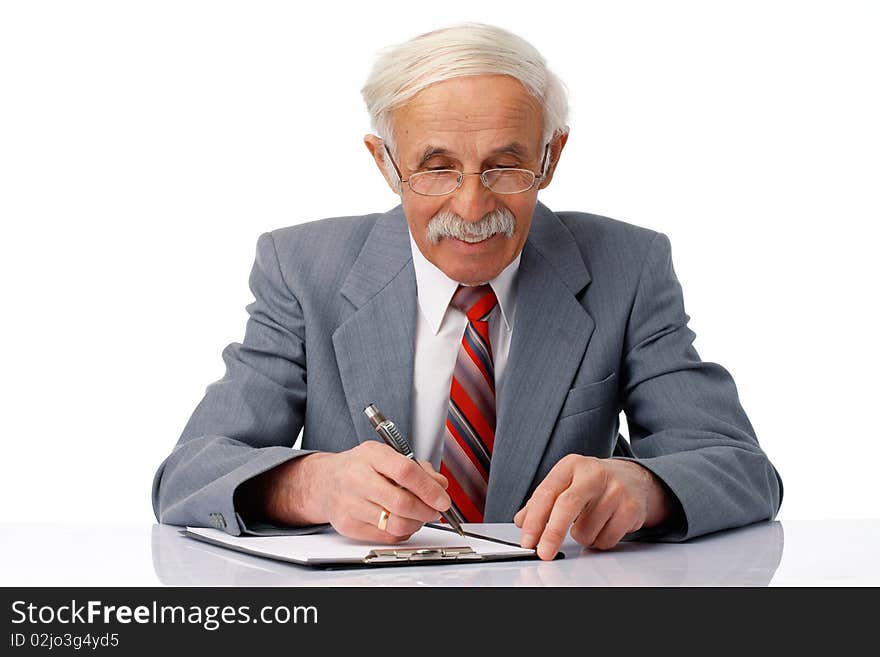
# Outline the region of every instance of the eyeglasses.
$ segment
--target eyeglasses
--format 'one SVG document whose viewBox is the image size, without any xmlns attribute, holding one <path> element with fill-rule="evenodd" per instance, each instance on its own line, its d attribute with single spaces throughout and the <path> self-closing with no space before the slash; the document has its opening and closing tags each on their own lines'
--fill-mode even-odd
<svg viewBox="0 0 880 657">
<path fill-rule="evenodd" d="M 545 177 L 543 173 L 537 174 L 530 170 L 517 168 L 496 168 L 474 173 L 467 173 L 452 169 L 429 170 L 413 173 L 409 178 L 404 179 L 387 146 L 383 144 L 386 152 L 401 182 L 407 184 L 414 193 L 426 196 L 438 196 L 450 194 L 460 187 L 465 176 L 478 175 L 485 187 L 498 194 L 516 194 L 530 190 L 534 185 Z M 540 170 L 543 172 L 549 146 L 549 142 L 545 147 Z"/>
</svg>

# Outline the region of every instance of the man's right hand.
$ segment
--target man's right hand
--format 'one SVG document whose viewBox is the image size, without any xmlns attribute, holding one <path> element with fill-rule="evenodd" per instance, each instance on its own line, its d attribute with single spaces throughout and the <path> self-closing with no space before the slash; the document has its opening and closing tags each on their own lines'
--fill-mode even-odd
<svg viewBox="0 0 880 657">
<path fill-rule="evenodd" d="M 434 470 L 429 462 L 417 462 L 403 456 L 385 444 L 370 440 L 342 453 L 318 452 L 295 458 L 246 483 L 249 508 L 258 509 L 268 521 L 282 525 L 297 525 L 329 523 L 341 534 L 351 538 L 373 542 L 394 543 L 407 539 L 427 522 L 440 520 L 440 511 L 446 511 L 452 502 L 445 490 L 448 484 L 446 478 Z M 391 513 L 384 531 L 377 527 L 383 507 Z"/>
</svg>

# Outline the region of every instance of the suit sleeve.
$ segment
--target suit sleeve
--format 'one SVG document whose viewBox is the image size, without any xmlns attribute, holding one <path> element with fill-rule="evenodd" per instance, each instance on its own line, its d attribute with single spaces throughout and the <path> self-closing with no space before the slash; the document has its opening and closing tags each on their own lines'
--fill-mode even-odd
<svg viewBox="0 0 880 657">
<path fill-rule="evenodd" d="M 172 452 L 160 466 L 154 478 L 152 496 L 154 513 L 160 522 L 179 525 L 212 526 L 236 535 L 249 530 L 234 508 L 233 497 L 240 484 L 286 461 L 309 452 L 291 449 L 303 425 L 306 400 L 306 358 L 303 314 L 300 306 L 283 281 L 272 234 L 264 233 L 258 240 L 255 260 L 249 282 L 255 300 L 246 307 L 249 315 L 243 342 L 227 345 L 222 354 L 226 369 L 223 378 L 209 385 Z M 300 533 L 309 529 L 303 528 L 289 533 Z"/>
<path fill-rule="evenodd" d="M 677 541 L 728 528 L 774 518 L 782 499 L 782 480 L 759 445 L 754 430 L 741 405 L 732 376 L 718 364 L 702 361 L 692 343 L 697 335 L 687 327 L 690 317 L 685 313 L 682 290 L 673 268 L 669 238 L 658 232 L 648 249 L 627 327 L 623 368 L 622 397 L 635 460 L 658 476 L 678 500 L 682 514 L 676 527 L 667 527 L 655 532 L 644 530 L 641 537 Z"/>
</svg>

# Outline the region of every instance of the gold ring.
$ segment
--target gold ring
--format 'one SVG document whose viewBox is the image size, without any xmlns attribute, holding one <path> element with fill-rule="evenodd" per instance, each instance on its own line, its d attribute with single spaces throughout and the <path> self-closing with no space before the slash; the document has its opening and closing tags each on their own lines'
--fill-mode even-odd
<svg viewBox="0 0 880 657">
<path fill-rule="evenodd" d="M 382 508 L 377 526 L 380 531 L 385 531 L 386 529 L 388 520 L 390 516 L 390 512 L 386 509 Z"/>
</svg>

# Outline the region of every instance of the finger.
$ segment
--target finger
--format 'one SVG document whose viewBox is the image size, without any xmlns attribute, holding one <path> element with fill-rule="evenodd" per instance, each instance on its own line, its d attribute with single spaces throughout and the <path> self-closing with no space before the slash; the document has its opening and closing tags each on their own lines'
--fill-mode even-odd
<svg viewBox="0 0 880 657">
<path fill-rule="evenodd" d="M 592 547 L 602 550 L 610 549 L 617 545 L 633 524 L 633 515 L 627 511 L 626 506 L 618 506 L 610 518 L 598 534 L 593 542 Z"/>
<path fill-rule="evenodd" d="M 379 476 L 374 484 L 367 488 L 365 498 L 379 507 L 383 507 L 396 516 L 413 520 L 421 523 L 438 521 L 440 517 L 438 510 L 426 504 L 409 490 L 393 483 L 383 476 Z"/>
<path fill-rule="evenodd" d="M 572 538 L 580 544 L 586 547 L 591 547 L 594 543 L 597 536 L 614 513 L 617 504 L 610 495 L 603 494 L 600 498 L 582 512 L 572 525 L 571 532 Z"/>
<path fill-rule="evenodd" d="M 378 530 L 397 537 L 401 537 L 411 535 L 420 529 L 424 523 L 420 521 L 398 515 L 389 510 L 389 515 L 383 530 L 379 529 L 379 523 L 384 506 L 366 501 L 364 501 L 352 509 L 351 517 L 358 522 L 371 525 Z"/>
<path fill-rule="evenodd" d="M 522 529 L 523 521 L 526 516 L 528 508 L 524 507 L 518 511 L 515 515 L 513 519 L 514 525 Z"/>
<path fill-rule="evenodd" d="M 385 532 L 395 537 L 400 538 L 408 537 L 420 530 L 424 523 L 417 521 L 390 514 L 386 523 Z M 378 527 L 378 521 L 379 517 L 377 513 L 375 525 Z"/>
<path fill-rule="evenodd" d="M 410 535 L 397 536 L 384 531 L 379 530 L 375 524 L 358 521 L 353 521 L 340 526 L 333 525 L 338 533 L 353 539 L 374 543 L 391 544 L 402 542 L 410 538 Z"/>
<path fill-rule="evenodd" d="M 418 498 L 426 505 L 438 511 L 445 511 L 451 506 L 451 500 L 442 486 L 415 461 L 392 451 L 380 453 L 372 463 L 375 470 L 409 491 Z"/>
<path fill-rule="evenodd" d="M 539 540 L 537 548 L 539 557 L 545 560 L 550 560 L 555 557 L 572 524 L 582 511 L 591 501 L 592 487 L 588 485 L 570 487 L 558 495 L 551 512 L 550 517 Z"/>
<path fill-rule="evenodd" d="M 562 459 L 553 467 L 545 478 L 535 490 L 527 504 L 528 512 L 523 521 L 521 543 L 522 547 L 529 549 L 536 546 L 548 521 L 557 496 L 571 485 L 573 473 L 573 461 L 566 459 Z"/>
<path fill-rule="evenodd" d="M 449 483 L 446 477 L 434 469 L 432 464 L 428 461 L 422 460 L 417 461 L 425 471 L 430 475 L 446 490 Z"/>
</svg>

